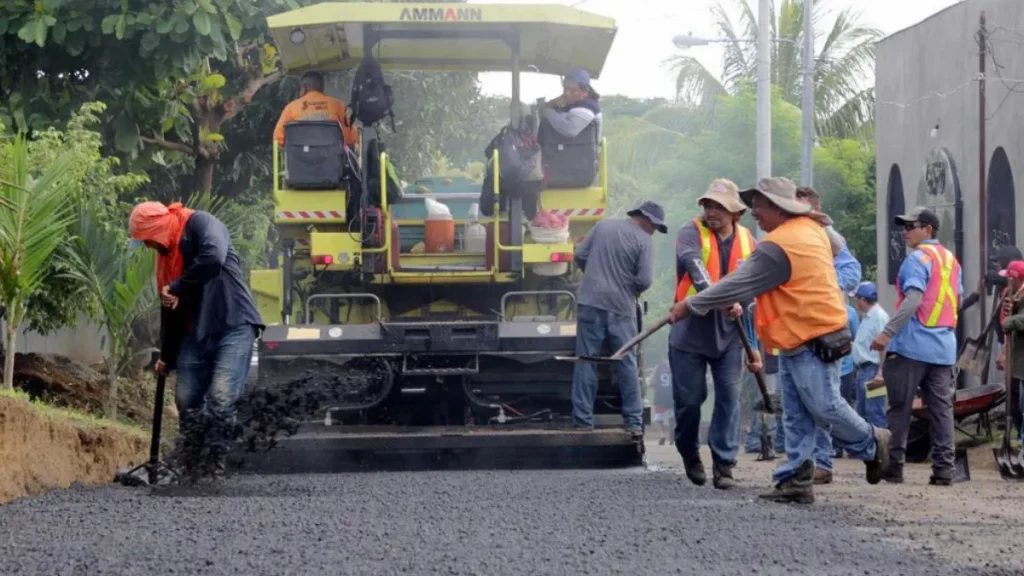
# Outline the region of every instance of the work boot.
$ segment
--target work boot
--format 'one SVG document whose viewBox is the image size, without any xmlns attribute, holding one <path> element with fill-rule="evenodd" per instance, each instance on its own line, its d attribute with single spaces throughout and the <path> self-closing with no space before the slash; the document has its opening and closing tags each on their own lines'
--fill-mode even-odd
<svg viewBox="0 0 1024 576">
<path fill-rule="evenodd" d="M 816 485 L 820 485 L 831 484 L 833 481 L 833 472 L 830 470 L 816 468 L 813 474 L 813 483 Z"/>
<path fill-rule="evenodd" d="M 733 467 L 727 465 L 715 463 L 713 466 L 713 487 L 720 490 L 728 490 L 737 486 L 737 482 L 733 476 Z"/>
<path fill-rule="evenodd" d="M 902 470 L 896 470 L 890 467 L 891 468 L 887 469 L 882 478 L 885 482 L 893 484 L 900 484 L 904 483 L 904 478 Z"/>
<path fill-rule="evenodd" d="M 939 477 L 933 475 L 930 477 L 929 482 L 930 485 L 939 486 L 951 486 L 952 482 L 951 478 Z"/>
<path fill-rule="evenodd" d="M 814 470 L 813 460 L 806 460 L 800 466 L 793 477 L 776 485 L 772 492 L 761 494 L 759 498 L 779 503 L 802 503 L 809 504 L 814 502 L 813 484 Z"/>
<path fill-rule="evenodd" d="M 699 457 L 688 460 L 684 460 L 685 471 L 688 478 L 692 483 L 698 486 L 703 486 L 706 482 L 706 471 Z"/>
<path fill-rule="evenodd" d="M 866 462 L 866 478 L 869 484 L 878 484 L 883 478 L 889 466 L 889 453 L 891 433 L 888 429 L 873 427 L 874 436 L 876 443 L 876 454 L 873 460 Z"/>
</svg>

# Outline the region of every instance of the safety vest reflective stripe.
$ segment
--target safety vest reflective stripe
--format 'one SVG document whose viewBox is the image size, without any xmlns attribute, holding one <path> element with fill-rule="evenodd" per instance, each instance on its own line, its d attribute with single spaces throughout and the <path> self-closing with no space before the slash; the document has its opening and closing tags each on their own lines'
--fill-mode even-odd
<svg viewBox="0 0 1024 576">
<path fill-rule="evenodd" d="M 954 269 L 958 267 L 954 255 L 943 247 L 935 244 L 922 244 L 919 248 L 932 258 L 932 274 L 926 291 L 925 304 L 934 297 L 930 311 L 924 305 L 919 312 L 919 320 L 925 327 L 937 327 L 944 324 L 954 328 L 958 320 L 958 306 L 957 297 L 952 286 Z M 941 322 L 943 316 L 947 316 L 947 322 Z M 939 286 L 933 286 L 937 281 Z"/>
<path fill-rule="evenodd" d="M 693 221 L 700 235 L 701 243 L 702 262 L 709 275 L 709 279 L 712 284 L 718 282 L 723 274 L 720 270 L 718 247 L 718 240 L 712 231 L 704 225 L 700 218 L 695 218 Z M 733 244 L 728 264 L 727 274 L 735 269 L 738 264 L 750 256 L 754 248 L 754 238 L 748 229 L 737 224 L 735 228 L 736 240 Z M 697 293 L 696 289 L 688 274 L 684 273 L 678 282 L 674 302 L 678 302 Z"/>
</svg>

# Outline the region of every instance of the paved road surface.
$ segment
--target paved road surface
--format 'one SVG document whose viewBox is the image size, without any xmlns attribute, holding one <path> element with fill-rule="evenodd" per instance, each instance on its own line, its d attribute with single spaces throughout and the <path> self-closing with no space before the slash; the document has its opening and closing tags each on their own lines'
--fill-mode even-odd
<svg viewBox="0 0 1024 576">
<path fill-rule="evenodd" d="M 927 551 L 908 552 L 905 545 L 879 538 L 884 526 L 827 503 L 809 507 L 763 504 L 755 500 L 765 481 L 728 493 L 692 486 L 674 470 L 637 470 L 406 472 L 232 478 L 219 492 L 152 495 L 146 489 L 110 487 L 61 491 L 0 506 L 0 575 L 193 574 L 197 575 L 384 574 L 500 575 L 505 574 L 773 574 L 860 575 L 877 573 L 934 575 L 1014 573 L 985 566 L 982 558 L 962 566 Z M 669 460 L 670 450 L 654 451 Z"/>
</svg>

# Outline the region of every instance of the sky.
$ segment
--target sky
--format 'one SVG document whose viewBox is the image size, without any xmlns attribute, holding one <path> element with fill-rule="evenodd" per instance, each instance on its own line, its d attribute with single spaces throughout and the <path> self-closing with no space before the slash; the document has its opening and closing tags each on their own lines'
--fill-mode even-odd
<svg viewBox="0 0 1024 576">
<path fill-rule="evenodd" d="M 618 28 L 616 38 L 600 78 L 594 81 L 595 89 L 602 94 L 620 94 L 638 98 L 655 97 L 673 98 L 675 85 L 674 78 L 664 61 L 679 52 L 672 43 L 674 35 L 691 33 L 699 37 L 715 37 L 710 9 L 714 0 L 540 0 L 545 3 L 578 4 L 577 8 L 615 18 Z M 878 28 L 888 35 L 913 25 L 960 0 L 829 0 L 833 11 L 854 5 L 861 11 L 864 24 Z M 531 102 L 540 97 L 551 98 L 561 93 L 560 80 L 555 76 L 526 73 L 522 76 L 522 101 Z M 510 80 L 507 73 L 481 74 L 484 93 L 509 96 Z M 691 47 L 687 52 L 702 61 L 710 70 L 717 72 L 720 68 L 721 51 L 718 46 Z M 475 4 L 512 3 L 537 3 L 538 0 L 468 0 Z M 756 12 L 758 0 L 747 0 Z M 725 0 L 727 7 L 737 0 Z"/>
</svg>

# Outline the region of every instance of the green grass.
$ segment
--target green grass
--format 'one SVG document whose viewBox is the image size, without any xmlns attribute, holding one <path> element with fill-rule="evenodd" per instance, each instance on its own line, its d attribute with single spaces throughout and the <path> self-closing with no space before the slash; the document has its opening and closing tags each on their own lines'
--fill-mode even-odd
<svg viewBox="0 0 1024 576">
<path fill-rule="evenodd" d="M 25 402 L 31 406 L 40 413 L 59 420 L 69 421 L 70 423 L 88 428 L 108 428 L 148 439 L 148 432 L 137 426 L 120 422 L 112 421 L 87 413 L 71 409 L 54 407 L 38 400 L 32 400 L 27 393 L 19 390 L 12 390 L 0 389 L 0 398 L 8 398 Z"/>
</svg>

